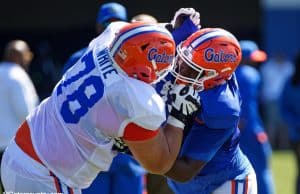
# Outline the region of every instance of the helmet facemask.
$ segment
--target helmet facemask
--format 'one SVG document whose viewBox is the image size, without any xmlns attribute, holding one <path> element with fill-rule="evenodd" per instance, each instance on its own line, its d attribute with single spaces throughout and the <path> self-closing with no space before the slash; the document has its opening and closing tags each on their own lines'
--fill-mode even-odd
<svg viewBox="0 0 300 194">
<path fill-rule="evenodd" d="M 182 44 L 181 44 L 177 46 L 177 54 L 174 67 L 172 71 L 171 70 L 172 75 L 176 78 L 176 82 L 180 82 L 184 84 L 191 85 L 197 90 L 200 91 L 204 90 L 204 82 L 207 80 L 217 76 L 217 72 L 215 70 L 211 69 L 206 69 L 198 65 L 192 61 L 192 56 L 191 49 L 189 49 L 185 47 L 181 48 Z"/>
</svg>

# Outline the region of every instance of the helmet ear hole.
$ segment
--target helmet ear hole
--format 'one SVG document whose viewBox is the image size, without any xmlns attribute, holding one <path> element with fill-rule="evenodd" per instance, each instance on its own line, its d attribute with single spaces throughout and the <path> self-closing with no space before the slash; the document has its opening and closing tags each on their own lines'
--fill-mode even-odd
<svg viewBox="0 0 300 194">
<path fill-rule="evenodd" d="M 141 74 L 142 77 L 149 78 L 149 75 L 143 72 Z"/>
<path fill-rule="evenodd" d="M 225 43 L 221 43 L 220 45 L 225 47 L 229 45 Z"/>
<path fill-rule="evenodd" d="M 241 53 L 239 49 L 235 49 L 236 54 L 238 57 L 239 53 Z"/>
<path fill-rule="evenodd" d="M 143 51 L 151 44 L 148 43 L 146 44 L 145 44 L 141 46 L 141 50 Z"/>
</svg>

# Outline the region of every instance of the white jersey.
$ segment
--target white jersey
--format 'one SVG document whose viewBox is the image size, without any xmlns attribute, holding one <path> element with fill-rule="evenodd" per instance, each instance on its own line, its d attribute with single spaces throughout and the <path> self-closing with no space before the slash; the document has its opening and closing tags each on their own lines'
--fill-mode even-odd
<svg viewBox="0 0 300 194">
<path fill-rule="evenodd" d="M 0 116 L 1 120 L 0 129 L 0 151 L 3 151 L 10 141 L 15 134 L 19 126 L 24 120 L 29 113 L 31 111 L 38 105 L 39 101 L 38 96 L 35 89 L 33 84 L 30 78 L 23 68 L 19 65 L 14 63 L 8 62 L 2 62 L 0 65 Z"/>
<path fill-rule="evenodd" d="M 80 188 L 84 188 L 88 187 L 100 171 L 105 171 L 109 169 L 112 160 L 116 153 L 112 149 L 114 141 L 114 137 L 122 137 L 127 124 L 132 122 L 146 129 L 153 130 L 157 130 L 165 119 L 165 106 L 163 101 L 160 97 L 150 85 L 122 74 L 118 70 L 111 57 L 108 49 L 116 33 L 124 24 L 118 22 L 113 25 L 110 25 L 104 33 L 91 42 L 88 49 L 78 62 L 70 69 L 66 73 L 61 80 L 56 86 L 51 96 L 43 101 L 39 107 L 27 118 L 28 123 L 30 127 L 33 146 L 41 160 L 56 176 L 71 187 Z"/>
</svg>

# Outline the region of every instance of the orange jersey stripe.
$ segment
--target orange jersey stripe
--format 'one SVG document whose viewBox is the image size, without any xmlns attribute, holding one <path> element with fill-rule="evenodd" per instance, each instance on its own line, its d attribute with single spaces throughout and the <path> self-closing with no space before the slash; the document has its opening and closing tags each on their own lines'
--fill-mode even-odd
<svg viewBox="0 0 300 194">
<path fill-rule="evenodd" d="M 248 176 L 246 176 L 245 185 L 244 194 L 247 194 L 248 192 Z"/>
<path fill-rule="evenodd" d="M 30 131 L 29 127 L 27 122 L 25 121 L 20 127 L 17 132 L 15 137 L 15 141 L 18 146 L 27 154 L 35 160 L 41 164 L 43 164 L 41 160 L 39 158 L 34 149 L 31 138 Z"/>
<path fill-rule="evenodd" d="M 231 182 L 231 194 L 236 194 L 236 183 L 233 179 Z"/>
<path fill-rule="evenodd" d="M 50 176 L 52 176 L 54 180 L 55 186 L 57 193 L 62 193 L 62 190 L 58 179 L 50 170 Z"/>
<path fill-rule="evenodd" d="M 133 123 L 129 123 L 125 128 L 123 138 L 126 140 L 133 141 L 137 141 L 146 140 L 154 137 L 158 134 L 159 130 L 149 130 L 141 127 Z"/>
</svg>

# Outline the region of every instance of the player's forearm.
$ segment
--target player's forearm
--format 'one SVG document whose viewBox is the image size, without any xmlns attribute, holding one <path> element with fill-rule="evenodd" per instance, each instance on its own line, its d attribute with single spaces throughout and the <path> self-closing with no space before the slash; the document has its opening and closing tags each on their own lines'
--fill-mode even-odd
<svg viewBox="0 0 300 194">
<path fill-rule="evenodd" d="M 165 143 L 168 149 L 165 151 L 169 156 L 169 166 L 167 170 L 169 170 L 172 166 L 176 159 L 179 153 L 182 141 L 183 133 L 183 129 L 176 127 L 173 126 L 169 124 L 167 124 L 163 130 L 165 139 Z M 163 158 L 166 155 L 162 155 Z M 164 154 L 163 152 L 162 154 Z"/>
<path fill-rule="evenodd" d="M 180 159 L 177 159 L 170 170 L 164 175 L 176 181 L 181 182 L 186 182 L 193 178 L 192 173 L 190 173 L 190 168 L 186 162 Z"/>
<path fill-rule="evenodd" d="M 145 141 L 132 141 L 124 140 L 127 145 L 134 156 L 145 169 L 150 172 L 154 174 L 165 174 L 172 166 L 179 152 L 181 144 L 182 138 L 182 133 L 183 135 L 182 129 L 168 125 L 164 129 L 160 129 L 159 133 L 154 137 Z"/>
<path fill-rule="evenodd" d="M 160 137 L 160 141 L 156 142 L 160 144 L 160 148 L 156 150 L 155 159 L 159 164 L 157 164 L 161 167 L 156 169 L 151 173 L 160 174 L 164 174 L 168 171 L 169 171 L 177 157 L 181 146 L 181 144 L 183 133 L 181 128 L 175 127 L 171 125 L 167 124 L 164 129 L 161 129 Z"/>
<path fill-rule="evenodd" d="M 172 167 L 165 175 L 166 176 L 176 181 L 181 182 L 186 182 L 190 180 L 198 174 L 205 164 L 204 162 L 198 161 L 193 160 L 188 158 L 178 158 L 174 163 Z"/>
</svg>

